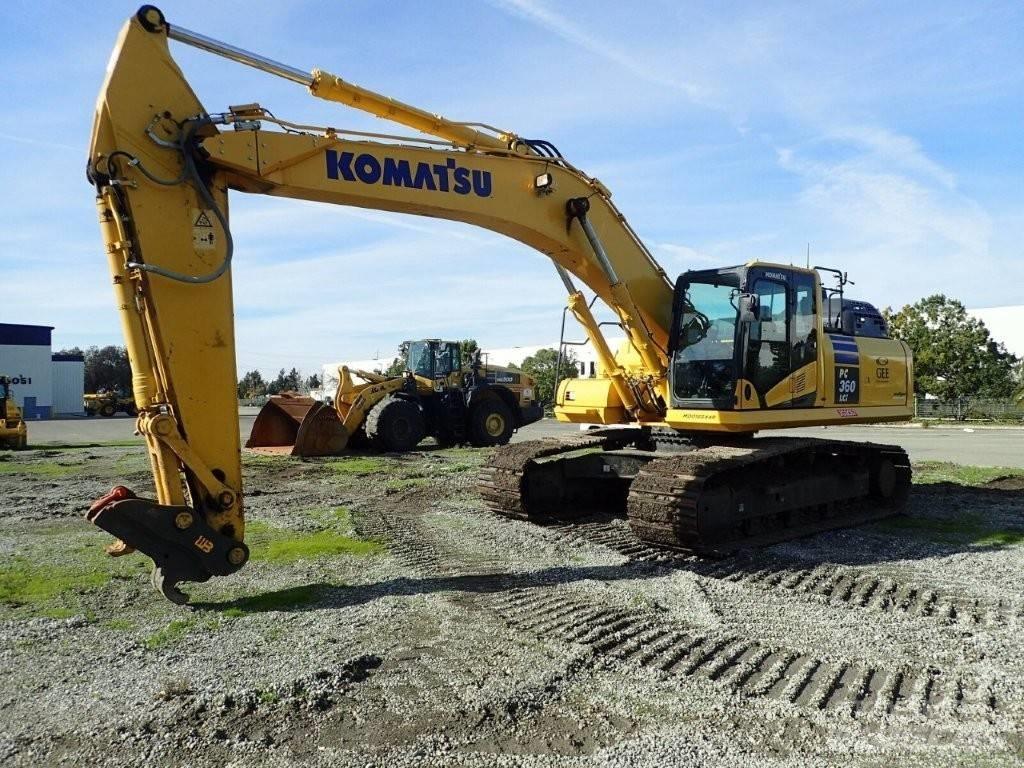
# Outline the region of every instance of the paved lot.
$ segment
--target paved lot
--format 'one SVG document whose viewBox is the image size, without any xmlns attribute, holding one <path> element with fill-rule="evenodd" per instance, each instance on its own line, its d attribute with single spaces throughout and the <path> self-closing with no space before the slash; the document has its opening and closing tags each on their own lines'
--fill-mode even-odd
<svg viewBox="0 0 1024 768">
<path fill-rule="evenodd" d="M 935 460 L 982 466 L 1002 466 L 1024 468 L 1024 429 L 1014 428 L 934 427 L 930 428 L 851 426 L 784 430 L 777 433 L 899 444 L 906 449 L 914 461 Z M 35 445 L 51 443 L 66 444 L 104 442 L 133 439 L 134 418 L 119 416 L 108 419 L 98 418 L 30 422 L 30 442 Z M 521 430 L 512 440 L 516 441 L 575 432 L 577 428 L 548 419 Z M 249 433 L 258 408 L 242 408 L 240 415 L 240 430 L 244 440 Z"/>
</svg>

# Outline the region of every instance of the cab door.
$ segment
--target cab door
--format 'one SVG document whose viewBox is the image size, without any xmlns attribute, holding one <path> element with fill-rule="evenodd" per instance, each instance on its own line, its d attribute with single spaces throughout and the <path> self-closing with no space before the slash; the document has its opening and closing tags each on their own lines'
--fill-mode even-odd
<svg viewBox="0 0 1024 768">
<path fill-rule="evenodd" d="M 747 400 L 756 400 L 760 408 L 789 407 L 791 399 L 790 378 L 793 371 L 791 332 L 792 306 L 791 274 L 786 270 L 756 267 L 748 272 L 748 291 L 758 297 L 757 319 L 746 325 L 743 366 L 745 382 L 750 384 L 756 394 Z"/>
<path fill-rule="evenodd" d="M 790 361 L 789 394 L 791 407 L 814 407 L 818 386 L 818 325 L 820 297 L 819 284 L 812 273 L 793 271 L 789 282 L 792 295 L 792 315 L 790 325 Z"/>
</svg>

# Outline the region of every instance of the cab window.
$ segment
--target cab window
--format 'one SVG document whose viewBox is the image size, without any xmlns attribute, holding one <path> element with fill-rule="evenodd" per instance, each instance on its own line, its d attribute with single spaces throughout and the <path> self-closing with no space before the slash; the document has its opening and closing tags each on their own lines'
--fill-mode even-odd
<svg viewBox="0 0 1024 768">
<path fill-rule="evenodd" d="M 735 289 L 727 284 L 690 283 L 685 289 L 684 300 L 677 330 L 677 348 L 673 356 L 673 393 L 677 399 L 708 399 L 731 398 L 734 385 L 734 344 L 736 320 L 736 311 L 733 304 Z"/>
<path fill-rule="evenodd" d="M 814 288 L 814 280 L 811 275 L 795 274 L 793 278 L 794 300 L 792 351 L 792 366 L 794 371 L 816 360 L 817 350 L 817 304 Z"/>
<path fill-rule="evenodd" d="M 453 370 L 453 351 L 451 345 L 437 345 L 435 352 L 434 377 L 441 377 L 449 375 Z"/>
<path fill-rule="evenodd" d="M 747 344 L 746 367 L 747 376 L 759 392 L 766 393 L 789 375 L 791 371 L 787 308 L 787 285 L 783 282 L 761 277 L 754 281 L 753 291 L 758 297 L 758 318 L 750 325 Z"/>
</svg>

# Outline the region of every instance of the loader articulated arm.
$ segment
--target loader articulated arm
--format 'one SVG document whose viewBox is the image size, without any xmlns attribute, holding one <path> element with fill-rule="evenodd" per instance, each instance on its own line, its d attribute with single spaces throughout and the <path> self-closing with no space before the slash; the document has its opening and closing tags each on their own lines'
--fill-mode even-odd
<svg viewBox="0 0 1024 768">
<path fill-rule="evenodd" d="M 88 164 L 118 308 L 131 363 L 139 432 L 146 438 L 158 498 L 147 501 L 120 487 L 93 505 L 88 518 L 120 539 L 114 555 L 138 549 L 155 560 L 154 582 L 172 601 L 185 601 L 176 584 L 231 573 L 246 563 L 237 404 L 231 273 L 233 251 L 228 212 L 228 190 L 384 210 L 460 221 L 507 235 L 551 257 L 568 291 L 570 309 L 584 326 L 629 421 L 658 421 L 662 416 L 672 295 L 670 280 L 630 228 L 601 183 L 574 168 L 547 142 L 529 140 L 482 125 L 453 122 L 369 91 L 319 69 L 307 73 L 167 23 L 159 9 L 144 5 L 121 31 L 97 105 Z M 307 126 L 279 119 L 255 103 L 215 113 L 204 108 L 170 55 L 169 39 L 193 45 L 306 86 L 313 96 L 338 102 L 436 137 L 424 139 Z M 615 313 L 643 366 L 621 367 L 609 348 L 573 277 L 594 291 Z"/>
</svg>

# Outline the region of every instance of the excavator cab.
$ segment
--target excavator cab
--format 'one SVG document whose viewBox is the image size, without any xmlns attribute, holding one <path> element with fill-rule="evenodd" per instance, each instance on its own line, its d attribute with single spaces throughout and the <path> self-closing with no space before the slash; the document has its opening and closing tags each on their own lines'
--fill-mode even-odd
<svg viewBox="0 0 1024 768">
<path fill-rule="evenodd" d="M 845 274 L 823 268 L 809 269 L 753 262 L 744 266 L 683 272 L 676 284 L 670 351 L 670 390 L 672 408 L 729 411 L 812 408 L 833 402 L 840 406 L 864 404 L 859 389 L 875 404 L 888 404 L 906 395 L 908 353 L 900 344 L 889 339 L 884 319 L 872 305 L 842 297 Z M 839 289 L 822 289 L 818 270 L 840 274 Z M 874 365 L 869 368 L 860 355 L 866 354 Z"/>
<path fill-rule="evenodd" d="M 807 367 L 816 365 L 817 357 L 821 289 L 817 275 L 813 270 L 756 263 L 744 266 L 686 272 L 677 280 L 670 388 L 674 407 L 726 410 L 813 406 L 815 390 L 804 388 L 799 392 L 792 386 L 794 375 L 807 379 Z"/>
</svg>

